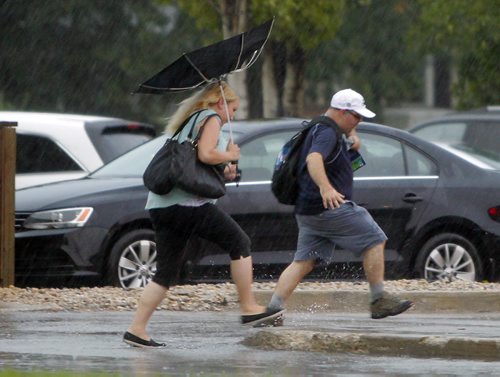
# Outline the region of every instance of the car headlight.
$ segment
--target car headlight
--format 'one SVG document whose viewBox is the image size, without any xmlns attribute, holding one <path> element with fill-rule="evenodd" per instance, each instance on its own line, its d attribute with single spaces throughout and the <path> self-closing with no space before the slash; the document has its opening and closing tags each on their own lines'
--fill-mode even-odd
<svg viewBox="0 0 500 377">
<path fill-rule="evenodd" d="M 73 208 L 57 209 L 45 211 L 35 212 L 27 218 L 23 226 L 28 229 L 57 229 L 81 227 L 85 225 L 85 224 L 91 216 L 94 208 L 88 207 L 81 207 L 79 208 Z"/>
</svg>

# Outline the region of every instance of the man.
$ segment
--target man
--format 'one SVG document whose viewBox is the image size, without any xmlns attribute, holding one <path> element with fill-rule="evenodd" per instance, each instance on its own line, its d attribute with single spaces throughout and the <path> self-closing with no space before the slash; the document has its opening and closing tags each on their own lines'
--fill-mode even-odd
<svg viewBox="0 0 500 377">
<path fill-rule="evenodd" d="M 363 118 L 373 118 L 376 114 L 366 108 L 363 96 L 349 88 L 334 94 L 329 107 L 325 114 L 336 123 L 340 134 L 332 127 L 325 124 L 318 124 L 309 131 L 302 149 L 300 166 L 306 167 L 299 175 L 299 192 L 295 207 L 295 214 L 299 229 L 297 248 L 294 260 L 281 274 L 269 305 L 270 308 L 283 308 L 285 302 L 298 284 L 314 267 L 319 260 L 328 261 L 337 247 L 350 251 L 357 255 L 362 255 L 365 274 L 369 283 L 371 299 L 371 318 L 378 319 L 399 314 L 412 307 L 412 302 L 398 299 L 384 291 L 384 248 L 387 237 L 366 210 L 351 201 L 353 185 L 353 173 L 350 156 L 361 145 L 354 129 Z"/>
</svg>

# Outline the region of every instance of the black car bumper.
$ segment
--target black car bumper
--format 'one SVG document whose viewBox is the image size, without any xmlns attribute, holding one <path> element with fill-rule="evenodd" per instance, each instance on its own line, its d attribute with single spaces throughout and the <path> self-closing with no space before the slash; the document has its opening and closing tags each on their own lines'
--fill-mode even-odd
<svg viewBox="0 0 500 377">
<path fill-rule="evenodd" d="M 63 278 L 80 277 L 97 277 L 101 275 L 103 266 L 102 245 L 107 233 L 106 229 L 100 228 L 74 228 L 68 229 L 34 230 L 17 232 L 15 236 L 15 265 L 16 285 L 23 286 L 28 282 L 39 282 L 43 284 Z"/>
</svg>

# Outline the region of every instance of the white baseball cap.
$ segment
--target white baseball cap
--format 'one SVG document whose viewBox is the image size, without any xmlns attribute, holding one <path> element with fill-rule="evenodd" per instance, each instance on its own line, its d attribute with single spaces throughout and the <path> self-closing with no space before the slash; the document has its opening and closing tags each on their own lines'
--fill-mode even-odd
<svg viewBox="0 0 500 377">
<path fill-rule="evenodd" d="M 363 96 L 355 91 L 351 89 L 345 89 L 339 91 L 333 95 L 330 105 L 333 108 L 345 110 L 350 110 L 355 112 L 361 116 L 365 118 L 372 118 L 376 116 L 376 114 L 368 109 L 365 104 Z"/>
</svg>

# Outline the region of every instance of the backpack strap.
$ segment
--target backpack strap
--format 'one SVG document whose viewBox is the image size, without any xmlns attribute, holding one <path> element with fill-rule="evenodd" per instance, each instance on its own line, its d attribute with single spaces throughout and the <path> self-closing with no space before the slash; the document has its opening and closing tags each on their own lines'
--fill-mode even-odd
<svg viewBox="0 0 500 377">
<path fill-rule="evenodd" d="M 329 116 L 322 115 L 312 119 L 307 125 L 306 128 L 311 128 L 318 124 L 323 124 L 328 126 L 332 128 L 336 131 L 336 137 L 337 135 L 336 143 L 330 155 L 334 155 L 333 159 L 329 161 L 329 163 L 333 162 L 338 156 L 340 154 L 341 148 L 342 133 L 339 127 Z"/>
</svg>

